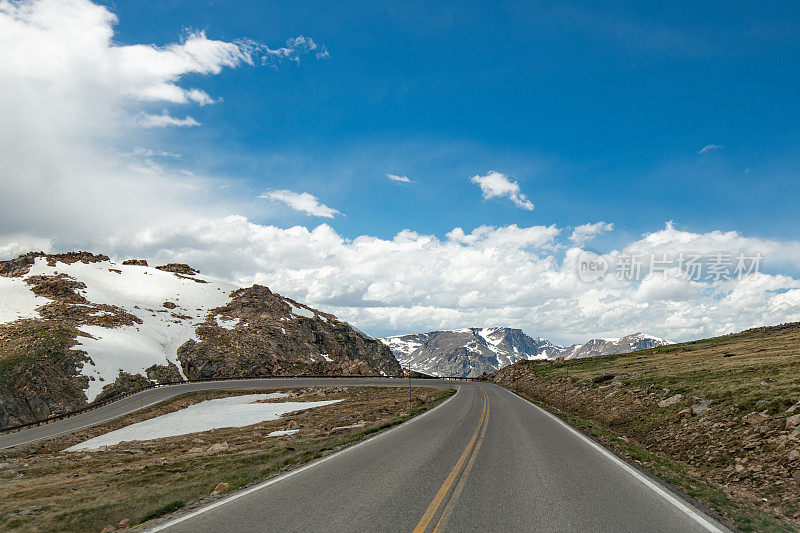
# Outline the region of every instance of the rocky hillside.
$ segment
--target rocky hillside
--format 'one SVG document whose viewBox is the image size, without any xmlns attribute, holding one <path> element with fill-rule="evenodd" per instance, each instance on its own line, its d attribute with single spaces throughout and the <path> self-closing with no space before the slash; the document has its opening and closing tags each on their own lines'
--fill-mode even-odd
<svg viewBox="0 0 800 533">
<path fill-rule="evenodd" d="M 631 352 L 668 344 L 666 340 L 638 333 L 615 339 L 593 339 L 586 343 L 564 348 L 540 337 L 530 337 L 519 329 L 496 327 L 492 328 L 470 328 L 386 337 L 380 340 L 390 348 L 399 362 L 415 371 L 438 376 L 475 376 L 492 372 L 521 360 L 554 359 L 560 357 L 569 359 Z"/>
<path fill-rule="evenodd" d="M 389 347 L 403 366 L 409 366 L 412 370 L 432 375 L 465 376 L 474 376 L 493 371 L 521 360 L 532 359 L 545 359 L 559 354 L 562 349 L 541 338 L 533 338 L 525 334 L 521 329 L 501 328 L 470 328 L 388 337 L 379 340 Z"/>
<path fill-rule="evenodd" d="M 491 376 L 492 380 L 551 408 L 582 429 L 655 474 L 677 485 L 680 490 L 703 501 L 728 518 L 734 529 L 745 531 L 786 531 L 800 529 L 800 389 L 800 323 L 751 330 L 721 337 L 659 347 L 633 353 L 571 360 L 525 361 L 503 368 Z"/>
<path fill-rule="evenodd" d="M 593 339 L 584 344 L 573 345 L 563 351 L 560 355 L 566 359 L 575 359 L 603 355 L 607 355 L 629 353 L 650 348 L 671 344 L 671 342 L 660 338 L 640 333 L 636 333 L 617 339 Z"/>
<path fill-rule="evenodd" d="M 0 263 L 0 427 L 22 423 L 81 407 L 92 401 L 148 384 L 185 379 L 312 373 L 329 374 L 401 374 L 401 368 L 388 348 L 332 316 L 271 292 L 267 287 L 256 285 L 245 289 L 202 275 L 185 264 L 170 264 L 151 267 L 143 260 L 111 261 L 107 256 L 80 252 L 54 255 L 31 253 Z"/>
</svg>

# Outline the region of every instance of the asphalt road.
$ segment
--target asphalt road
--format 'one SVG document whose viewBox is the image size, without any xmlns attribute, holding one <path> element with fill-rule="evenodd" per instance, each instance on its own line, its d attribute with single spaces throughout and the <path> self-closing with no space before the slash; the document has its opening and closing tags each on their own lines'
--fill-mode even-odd
<svg viewBox="0 0 800 533">
<path fill-rule="evenodd" d="M 166 530 L 170 532 L 275 531 L 535 531 L 684 532 L 725 530 L 719 524 L 542 410 L 502 388 L 491 384 L 459 382 L 457 394 L 430 412 L 353 447 L 158 526 L 154 531 Z M 421 382 L 429 387 L 437 382 Z"/>
</svg>

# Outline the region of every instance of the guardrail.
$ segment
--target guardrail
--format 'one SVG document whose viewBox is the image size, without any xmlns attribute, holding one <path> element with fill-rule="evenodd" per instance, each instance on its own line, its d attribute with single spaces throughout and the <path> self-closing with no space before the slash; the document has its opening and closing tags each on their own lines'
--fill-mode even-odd
<svg viewBox="0 0 800 533">
<path fill-rule="evenodd" d="M 295 375 L 280 375 L 241 377 L 227 377 L 208 379 L 196 379 L 155 383 L 116 395 L 110 398 L 89 404 L 85 407 L 32 422 L 0 428 L 0 434 L 14 432 L 51 423 L 76 416 L 86 412 L 94 410 L 147 390 L 164 387 L 194 383 L 202 383 L 224 381 L 233 381 L 263 379 L 321 378 L 362 378 L 407 379 L 407 376 L 360 375 L 293 374 Z M 440 376 L 414 376 L 412 379 L 448 380 L 467 381 L 481 381 L 480 377 Z"/>
</svg>

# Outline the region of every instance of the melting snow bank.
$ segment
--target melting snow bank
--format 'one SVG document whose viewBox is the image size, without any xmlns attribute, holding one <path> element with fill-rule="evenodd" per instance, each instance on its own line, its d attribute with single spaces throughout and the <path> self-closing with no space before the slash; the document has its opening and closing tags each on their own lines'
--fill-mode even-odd
<svg viewBox="0 0 800 533">
<path fill-rule="evenodd" d="M 296 411 L 333 404 L 343 400 L 312 401 L 308 402 L 258 403 L 263 400 L 287 397 L 286 393 L 272 393 L 235 396 L 205 401 L 174 412 L 136 423 L 88 440 L 66 449 L 65 451 L 73 451 L 97 449 L 103 446 L 112 446 L 126 441 L 147 440 L 176 436 L 222 428 L 242 427 L 279 418 L 284 414 Z"/>
</svg>

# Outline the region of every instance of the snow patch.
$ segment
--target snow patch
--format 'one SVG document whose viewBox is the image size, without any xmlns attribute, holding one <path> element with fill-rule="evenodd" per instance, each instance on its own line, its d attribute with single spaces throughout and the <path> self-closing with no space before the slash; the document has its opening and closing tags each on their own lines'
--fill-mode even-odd
<svg viewBox="0 0 800 533">
<path fill-rule="evenodd" d="M 35 295 L 31 290 L 31 286 L 26 283 L 22 278 L 12 277 L 0 277 L 0 294 L 2 294 L 2 299 L 0 299 L 0 323 L 8 323 L 23 318 L 40 318 L 35 308 L 48 303 L 52 300 Z"/>
<path fill-rule="evenodd" d="M 285 393 L 243 395 L 211 400 L 192 405 L 178 411 L 133 424 L 77 444 L 64 451 L 72 451 L 97 449 L 103 446 L 112 446 L 122 442 L 148 440 L 177 436 L 223 428 L 243 427 L 270 420 L 276 420 L 286 413 L 333 404 L 343 400 L 334 400 L 303 402 L 257 403 L 263 400 L 287 397 Z"/>
</svg>

